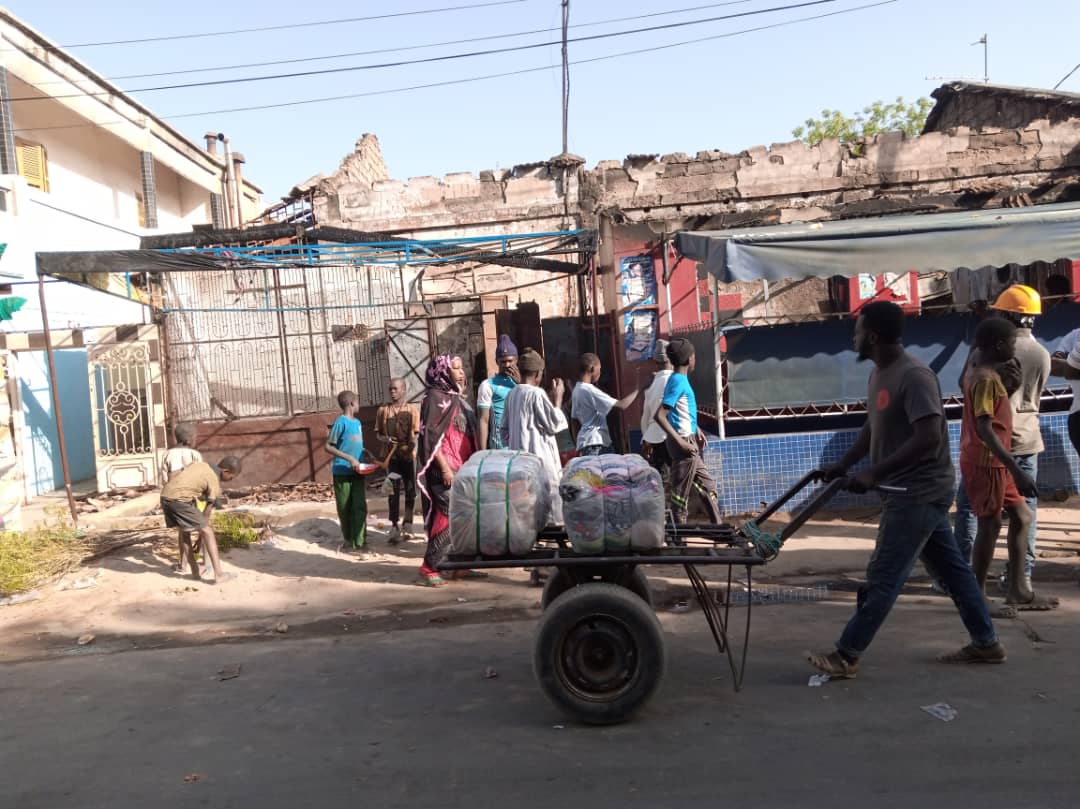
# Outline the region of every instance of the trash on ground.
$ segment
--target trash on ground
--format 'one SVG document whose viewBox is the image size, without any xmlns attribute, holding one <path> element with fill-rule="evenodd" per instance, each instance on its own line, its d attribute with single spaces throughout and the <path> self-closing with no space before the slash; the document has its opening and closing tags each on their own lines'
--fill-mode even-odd
<svg viewBox="0 0 1080 809">
<path fill-rule="evenodd" d="M 819 687 L 829 682 L 831 678 L 829 674 L 824 673 L 822 674 L 817 674 L 809 676 L 808 687 Z"/>
<path fill-rule="evenodd" d="M 204 774 L 198 773 L 191 773 L 184 776 L 183 781 L 186 783 L 196 783 L 206 778 Z"/>
<path fill-rule="evenodd" d="M 77 645 L 81 646 L 85 646 L 93 643 L 96 637 L 93 633 L 86 633 L 77 637 Z"/>
<path fill-rule="evenodd" d="M 944 722 L 949 722 L 954 720 L 958 715 L 958 711 L 946 703 L 937 703 L 932 705 L 921 706 L 921 710 Z"/>
<path fill-rule="evenodd" d="M 56 591 L 79 590 L 89 589 L 95 587 L 99 582 L 100 570 L 90 576 L 69 580 L 64 580 L 57 584 Z"/>
<path fill-rule="evenodd" d="M 275 627 L 275 631 L 282 634 L 287 633 L 289 629 L 289 625 L 283 621 L 279 621 Z"/>
<path fill-rule="evenodd" d="M 242 666 L 241 664 L 231 664 L 223 667 L 216 673 L 220 682 L 233 679 L 240 677 Z"/>
<path fill-rule="evenodd" d="M 29 591 L 15 594 L 4 598 L 0 598 L 0 606 L 8 606 L 40 600 L 44 596 L 37 590 L 31 590 Z"/>
<path fill-rule="evenodd" d="M 488 666 L 485 670 L 484 675 L 485 679 L 493 679 L 498 677 L 498 672 L 492 667 Z"/>
</svg>

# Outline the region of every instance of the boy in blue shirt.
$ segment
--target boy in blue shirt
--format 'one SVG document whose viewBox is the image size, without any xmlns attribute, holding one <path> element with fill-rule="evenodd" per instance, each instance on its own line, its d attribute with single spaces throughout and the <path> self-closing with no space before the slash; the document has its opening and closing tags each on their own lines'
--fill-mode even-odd
<svg viewBox="0 0 1080 809">
<path fill-rule="evenodd" d="M 696 397 L 688 378 L 697 361 L 692 343 L 684 338 L 673 338 L 668 345 L 667 355 L 675 369 L 667 382 L 661 404 L 654 418 L 666 435 L 666 446 L 671 458 L 671 508 L 673 521 L 678 524 L 687 522 L 690 498 L 696 495 L 712 523 L 721 522 L 716 486 L 701 457 L 701 451 L 705 444 L 705 436 L 698 426 Z"/>
<path fill-rule="evenodd" d="M 342 391 L 337 398 L 342 413 L 333 424 L 325 446 L 326 450 L 333 458 L 331 469 L 336 503 L 343 539 L 339 550 L 347 549 L 363 553 L 367 551 L 366 534 L 366 518 L 367 514 L 365 480 L 361 473 L 360 459 L 363 452 L 363 439 L 361 423 L 356 417 L 358 402 L 356 394 L 350 391 Z"/>
</svg>

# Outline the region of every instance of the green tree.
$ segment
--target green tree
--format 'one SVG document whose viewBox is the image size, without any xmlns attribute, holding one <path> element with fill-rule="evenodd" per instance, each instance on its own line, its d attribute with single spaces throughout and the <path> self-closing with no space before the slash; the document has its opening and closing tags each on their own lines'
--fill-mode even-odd
<svg viewBox="0 0 1080 809">
<path fill-rule="evenodd" d="M 820 118 L 808 118 L 804 124 L 792 130 L 792 136 L 814 146 L 827 138 L 837 138 L 844 143 L 890 131 L 901 131 L 910 136 L 918 135 L 922 130 L 933 103 L 930 99 L 920 98 L 909 104 L 901 96 L 890 104 L 879 100 L 848 117 L 837 110 L 823 109 Z"/>
</svg>

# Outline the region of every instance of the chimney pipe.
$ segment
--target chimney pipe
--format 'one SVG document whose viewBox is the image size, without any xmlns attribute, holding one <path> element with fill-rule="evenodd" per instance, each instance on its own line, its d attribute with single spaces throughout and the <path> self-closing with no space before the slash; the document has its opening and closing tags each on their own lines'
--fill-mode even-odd
<svg viewBox="0 0 1080 809">
<path fill-rule="evenodd" d="M 224 133 L 217 133 L 217 139 L 223 143 L 225 166 L 226 170 L 223 195 L 226 203 L 228 224 L 230 228 L 239 227 L 240 215 L 236 208 L 234 168 L 229 139 Z"/>
<path fill-rule="evenodd" d="M 207 132 L 204 136 L 206 144 L 206 151 L 211 155 L 217 155 L 217 149 L 218 133 Z"/>
<path fill-rule="evenodd" d="M 242 228 L 244 224 L 243 207 L 243 189 L 242 166 L 246 161 L 242 153 L 236 152 L 232 152 L 234 187 L 237 217 L 237 225 Z"/>
</svg>

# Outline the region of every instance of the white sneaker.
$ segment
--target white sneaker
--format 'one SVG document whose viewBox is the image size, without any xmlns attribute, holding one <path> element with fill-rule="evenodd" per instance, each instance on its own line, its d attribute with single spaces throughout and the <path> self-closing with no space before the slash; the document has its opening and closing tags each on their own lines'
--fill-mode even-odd
<svg viewBox="0 0 1080 809">
<path fill-rule="evenodd" d="M 388 544 L 395 545 L 401 540 L 401 533 L 397 525 L 393 525 L 388 534 L 387 540 Z"/>
<path fill-rule="evenodd" d="M 405 524 L 402 531 L 401 536 L 404 541 L 411 541 L 416 538 L 413 530 L 412 524 Z"/>
</svg>

